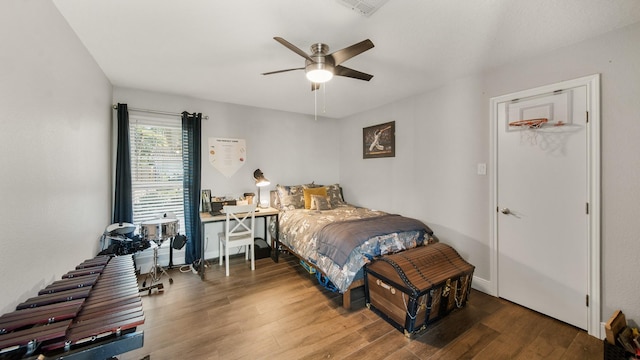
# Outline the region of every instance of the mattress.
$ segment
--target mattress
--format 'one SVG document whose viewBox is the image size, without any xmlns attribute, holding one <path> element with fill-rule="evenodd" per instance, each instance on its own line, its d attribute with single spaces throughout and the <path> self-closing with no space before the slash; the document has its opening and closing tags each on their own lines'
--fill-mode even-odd
<svg viewBox="0 0 640 360">
<path fill-rule="evenodd" d="M 362 267 L 376 257 L 401 251 L 423 245 L 425 238 L 430 238 L 431 230 L 425 225 L 425 229 L 406 231 L 394 231 L 371 237 L 351 250 L 345 261 L 336 262 L 328 256 L 321 254 L 318 250 L 318 237 L 321 231 L 326 225 L 340 222 L 387 216 L 389 213 L 348 205 L 343 205 L 327 210 L 317 210 L 295 209 L 281 211 L 279 218 L 279 241 L 306 261 L 314 265 L 321 270 L 337 289 L 342 293 L 346 291 L 354 280 L 362 276 Z"/>
</svg>

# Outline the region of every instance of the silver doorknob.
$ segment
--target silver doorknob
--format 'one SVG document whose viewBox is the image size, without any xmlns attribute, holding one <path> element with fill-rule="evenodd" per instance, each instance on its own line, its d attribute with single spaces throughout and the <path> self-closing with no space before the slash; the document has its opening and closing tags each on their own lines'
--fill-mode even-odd
<svg viewBox="0 0 640 360">
<path fill-rule="evenodd" d="M 502 208 L 501 210 L 500 208 L 500 212 L 504 214 L 509 214 L 511 213 L 510 209 L 506 208 Z"/>
</svg>

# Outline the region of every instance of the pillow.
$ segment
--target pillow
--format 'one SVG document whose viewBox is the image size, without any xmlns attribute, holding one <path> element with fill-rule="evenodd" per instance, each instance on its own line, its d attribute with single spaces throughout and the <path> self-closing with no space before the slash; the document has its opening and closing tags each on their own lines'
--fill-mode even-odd
<svg viewBox="0 0 640 360">
<path fill-rule="evenodd" d="M 339 184 L 334 184 L 332 185 L 328 185 L 324 187 L 327 189 L 327 195 L 330 199 L 330 203 L 332 208 L 343 205 L 346 205 L 342 197 L 341 190 Z"/>
<path fill-rule="evenodd" d="M 269 192 L 270 198 L 270 203 L 273 208 L 277 209 L 281 209 L 280 199 L 279 198 L 277 190 L 272 190 Z"/>
<path fill-rule="evenodd" d="M 303 185 L 298 185 L 290 186 L 276 185 L 276 189 L 278 196 L 280 200 L 281 210 L 305 209 L 304 208 Z"/>
<path fill-rule="evenodd" d="M 310 209 L 311 205 L 311 195 L 318 195 L 327 196 L 327 189 L 324 187 L 316 187 L 314 188 L 304 188 L 303 190 L 304 204 L 304 208 L 306 209 Z"/>
<path fill-rule="evenodd" d="M 331 208 L 330 200 L 328 196 L 318 195 L 313 194 L 312 196 L 311 194 L 311 202 L 310 209 L 313 210 L 330 210 Z"/>
</svg>

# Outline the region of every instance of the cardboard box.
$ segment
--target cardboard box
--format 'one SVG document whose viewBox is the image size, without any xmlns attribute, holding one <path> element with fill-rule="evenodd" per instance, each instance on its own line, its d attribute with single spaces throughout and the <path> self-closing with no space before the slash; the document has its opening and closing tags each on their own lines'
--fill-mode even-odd
<svg viewBox="0 0 640 360">
<path fill-rule="evenodd" d="M 624 315 L 621 310 L 614 311 L 614 313 L 605 325 L 606 338 L 609 343 L 616 346 L 616 339 L 618 335 L 626 326 L 626 319 Z"/>
</svg>

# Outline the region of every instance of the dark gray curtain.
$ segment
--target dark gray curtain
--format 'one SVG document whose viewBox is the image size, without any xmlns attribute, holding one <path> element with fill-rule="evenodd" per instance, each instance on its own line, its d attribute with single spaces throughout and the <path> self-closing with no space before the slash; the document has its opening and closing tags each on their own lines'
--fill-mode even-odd
<svg viewBox="0 0 640 360">
<path fill-rule="evenodd" d="M 186 264 L 193 264 L 201 258 L 201 231 L 199 215 L 201 184 L 201 113 L 193 114 L 182 112 L 182 149 L 184 176 L 183 184 L 184 186 L 184 205 L 185 231 L 187 238 L 185 257 Z M 203 264 L 197 264 L 199 267 Z"/>
<path fill-rule="evenodd" d="M 115 183 L 115 193 L 114 208 L 112 222 L 117 223 L 125 222 L 133 224 L 132 187 L 130 154 L 129 117 L 127 104 L 122 104 L 118 103 L 117 114 L 118 123 L 117 130 L 118 134 Z"/>
</svg>

